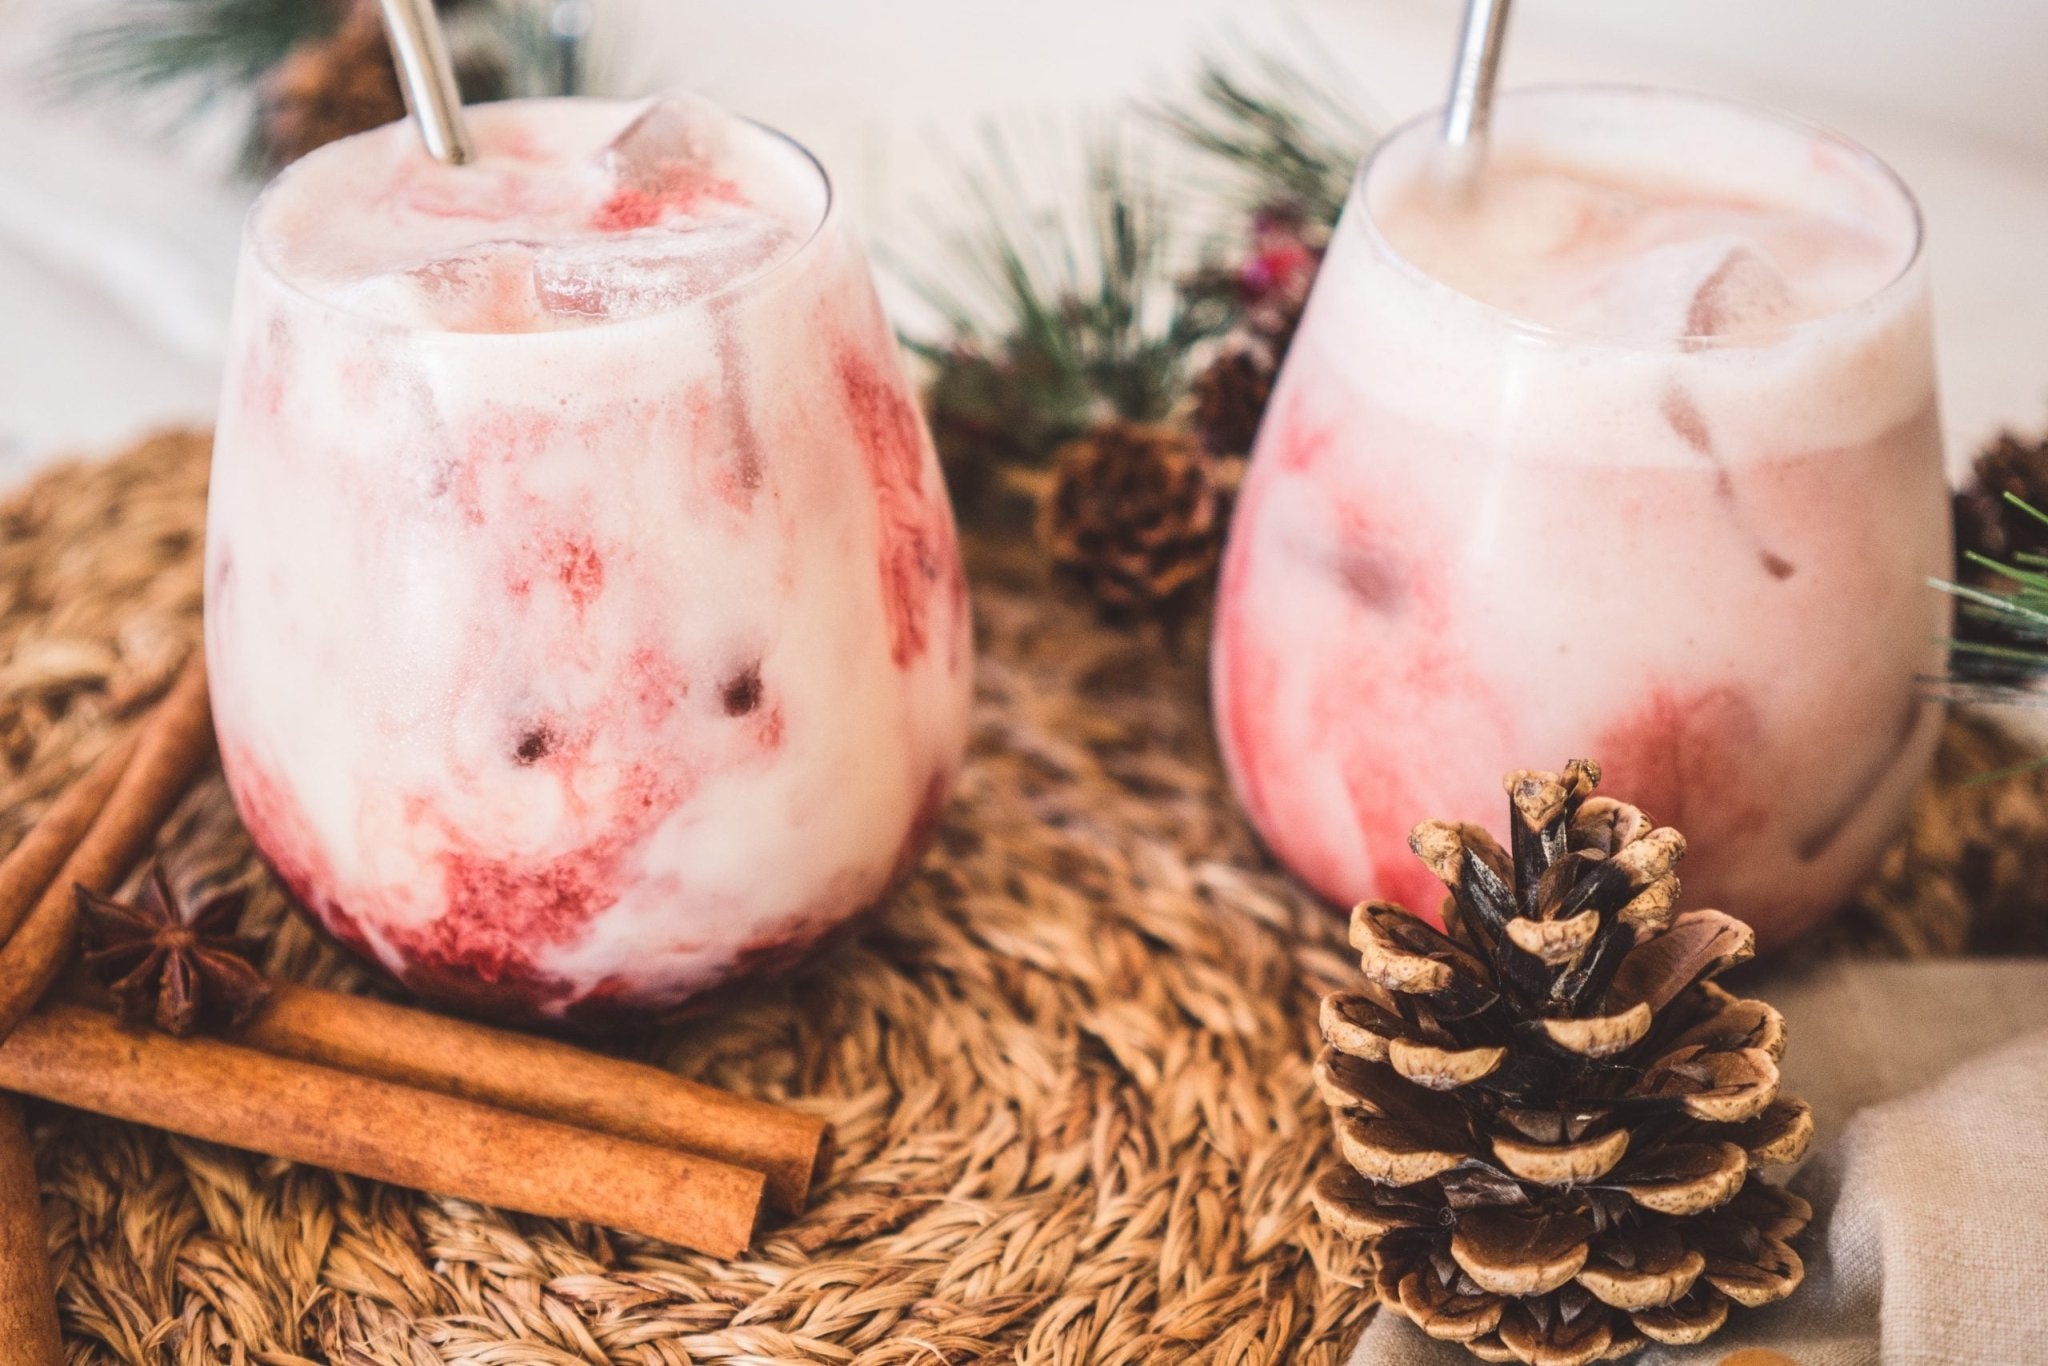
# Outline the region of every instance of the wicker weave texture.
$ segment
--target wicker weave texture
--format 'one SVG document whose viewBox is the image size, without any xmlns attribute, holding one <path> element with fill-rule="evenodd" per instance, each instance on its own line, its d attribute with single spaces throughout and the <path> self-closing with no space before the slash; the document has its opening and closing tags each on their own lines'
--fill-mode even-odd
<svg viewBox="0 0 2048 1366">
<path fill-rule="evenodd" d="M 1028 582 L 996 572 L 978 582 L 979 692 L 971 758 L 938 845 L 906 888 L 792 976 L 715 999 L 694 1019 L 622 1045 L 687 1074 L 824 1113 L 838 1128 L 841 1158 L 812 1210 L 730 1265 L 593 1228 L 526 1219 L 41 1106 L 35 1112 L 39 1162 L 72 1362 L 524 1366 L 528 1363 L 1024 1363 L 1337 1362 L 1369 1310 L 1364 1256 L 1316 1225 L 1303 1193 L 1329 1155 L 1327 1121 L 1309 1083 L 1318 994 L 1350 975 L 1341 922 L 1267 865 L 1233 812 L 1212 755 L 1199 654 L 1170 658 L 1145 639 L 1102 631 Z M 0 840 L 11 843 L 48 798 L 168 681 L 197 638 L 206 438 L 174 432 L 108 461 L 56 469 L 0 507 Z M 2013 746 L 1981 723 L 1957 723 L 1914 824 L 1862 902 L 1805 952 L 1930 953 L 2038 936 L 2048 872 L 2048 778 L 1972 787 L 1964 780 L 2011 759 Z M 379 987 L 298 917 L 255 862 L 216 777 L 194 792 L 165 838 L 185 863 L 234 864 L 255 883 L 249 929 L 269 936 L 272 973 L 349 989 Z"/>
<path fill-rule="evenodd" d="M 1316 1226 L 1303 1195 L 1326 1150 L 1308 1073 L 1317 993 L 1344 971 L 1340 924 L 1263 867 L 1222 793 L 1207 737 L 1198 663 L 1095 628 L 1040 595 L 984 585 L 978 599 L 982 660 L 974 751 L 939 844 L 908 887 L 792 977 L 715 1001 L 695 1020 L 629 1043 L 632 1051 L 726 1086 L 815 1108 L 836 1123 L 842 1156 L 810 1213 L 762 1238 L 751 1258 L 728 1265 L 592 1228 L 525 1219 L 40 1106 L 36 1113 L 39 1160 L 73 1361 L 430 1363 L 969 1362 L 1334 1361 L 1367 1310 L 1361 1256 Z M 5 736 L 5 837 L 102 745 L 111 725 L 160 690 L 196 637 L 205 440 L 172 434 L 109 462 L 56 470 L 0 511 L 0 736 Z M 168 835 L 183 861 L 246 863 L 259 884 L 250 927 L 271 936 L 271 971 L 328 985 L 369 986 L 361 970 L 319 939 L 258 871 L 216 778 L 194 793 Z"/>
</svg>

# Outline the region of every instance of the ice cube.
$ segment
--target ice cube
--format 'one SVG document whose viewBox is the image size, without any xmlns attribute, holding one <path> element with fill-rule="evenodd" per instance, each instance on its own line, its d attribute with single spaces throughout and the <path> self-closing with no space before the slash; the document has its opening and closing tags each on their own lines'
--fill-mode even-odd
<svg viewBox="0 0 2048 1366">
<path fill-rule="evenodd" d="M 1792 300 L 1786 279 L 1764 255 L 1747 243 L 1727 236 L 1657 245 L 1611 267 L 1572 322 L 1582 328 L 1616 336 L 1679 339 L 1736 335 L 1767 330 L 1791 312 Z"/>
<path fill-rule="evenodd" d="M 621 131 L 600 154 L 600 164 L 613 183 L 656 194 L 675 181 L 709 174 L 723 144 L 725 115 L 707 103 L 687 97 L 657 99 Z"/>
<path fill-rule="evenodd" d="M 532 327 L 539 312 L 532 282 L 533 244 L 524 242 L 507 241 L 486 243 L 436 258 L 407 272 L 408 283 L 421 294 L 442 324 L 454 330 L 488 332 L 521 331 Z"/>
<path fill-rule="evenodd" d="M 744 202 L 744 194 L 724 172 L 730 116 L 703 102 L 683 97 L 656 101 L 623 130 L 598 157 L 604 197 L 591 219 L 591 226 L 606 232 L 630 231 L 724 210 Z"/>
<path fill-rule="evenodd" d="M 1738 244 L 1726 251 L 1691 293 L 1681 337 L 1708 337 L 1745 334 L 1767 329 L 1790 311 L 1792 301 L 1787 280 L 1767 258 L 1747 244 Z"/>
<path fill-rule="evenodd" d="M 344 292 L 349 306 L 400 324 L 474 332 L 522 331 L 530 329 L 540 317 L 532 281 L 533 246 L 528 242 L 494 241 L 439 255 L 418 264 L 365 276 Z"/>
<path fill-rule="evenodd" d="M 781 223 L 761 215 L 740 214 L 675 230 L 653 229 L 561 243 L 541 248 L 533 260 L 532 281 L 541 308 L 562 320 L 626 319 L 671 310 L 706 296 L 765 267 L 789 240 Z"/>
</svg>

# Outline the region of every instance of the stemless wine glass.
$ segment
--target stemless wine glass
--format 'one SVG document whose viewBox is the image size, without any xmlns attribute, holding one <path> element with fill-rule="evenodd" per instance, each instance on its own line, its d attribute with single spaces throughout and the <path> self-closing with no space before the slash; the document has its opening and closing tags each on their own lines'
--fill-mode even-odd
<svg viewBox="0 0 2048 1366">
<path fill-rule="evenodd" d="M 322 149 L 283 174 L 254 207 L 246 229 L 212 480 L 206 568 L 206 645 L 223 766 L 261 854 L 329 931 L 425 995 L 490 1014 L 583 1022 L 667 1007 L 733 974 L 779 961 L 879 896 L 924 846 L 962 757 L 971 668 L 968 612 L 950 504 L 861 251 L 818 163 L 781 135 L 692 103 L 536 99 L 470 110 L 479 156 L 463 168 L 431 162 L 402 123 Z"/>
<path fill-rule="evenodd" d="M 1238 795 L 1272 850 L 1330 899 L 1386 898 L 1433 915 L 1444 893 L 1405 845 L 1413 823 L 1432 816 L 1502 827 L 1504 771 L 1595 758 L 1610 792 L 1687 835 L 1686 900 L 1748 919 L 1764 944 L 1784 940 L 1843 900 L 1899 827 L 1936 742 L 1942 713 L 1915 685 L 1939 664 L 1946 600 L 1924 585 L 1951 557 L 1919 212 L 1903 184 L 1869 152 L 1807 123 L 1704 96 L 1619 88 L 1535 88 L 1501 98 L 1479 189 L 1444 182 L 1431 119 L 1394 132 L 1362 169 L 1281 377 L 1250 466 L 1224 568 L 1212 668 L 1220 739 Z M 1490 183 L 1498 167 L 1594 166 L 1583 201 L 1519 200 Z M 1763 221 L 1843 248 L 1773 263 L 1740 239 Z M 1869 282 L 1817 311 L 1786 314 L 1787 300 L 1837 287 L 1858 270 Z M 1673 241 L 1634 241 L 1666 209 L 1690 223 Z M 1597 263 L 1573 296 L 1548 262 Z M 1532 322 L 1517 289 L 1557 311 Z M 1414 226 L 1434 196 L 1445 217 Z"/>
</svg>

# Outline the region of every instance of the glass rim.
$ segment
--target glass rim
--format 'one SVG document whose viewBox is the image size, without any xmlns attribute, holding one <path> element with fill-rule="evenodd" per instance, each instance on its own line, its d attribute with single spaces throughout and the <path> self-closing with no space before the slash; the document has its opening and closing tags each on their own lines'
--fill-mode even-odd
<svg viewBox="0 0 2048 1366">
<path fill-rule="evenodd" d="M 285 293 L 314 307 L 369 329 L 421 338 L 444 338 L 472 344 L 515 344 L 537 338 L 561 338 L 585 333 L 611 335 L 622 329 L 653 325 L 756 291 L 815 253 L 819 242 L 842 215 L 836 184 L 820 158 L 794 136 L 761 121 L 718 105 L 724 113 L 790 149 L 816 175 L 825 198 L 811 229 L 790 250 L 766 268 L 675 306 L 629 317 L 593 319 L 572 326 L 513 331 L 461 330 L 393 319 L 347 305 L 319 294 L 290 276 L 257 238 L 254 230 L 270 197 L 306 163 L 332 147 L 409 123 L 409 116 L 315 149 L 278 172 L 258 194 L 244 217 L 240 255 Z M 567 101 L 647 106 L 669 96 L 665 93 L 638 98 L 567 95 L 521 97 L 470 106 L 470 117 L 494 107 Z"/>
<path fill-rule="evenodd" d="M 1770 105 L 1691 89 L 1625 82 L 1543 82 L 1500 91 L 1496 106 L 1526 98 L 1590 97 L 1601 99 L 1648 97 L 1703 107 L 1823 139 L 1846 153 L 1891 188 L 1906 211 L 1911 235 L 1902 264 L 1883 283 L 1848 303 L 1790 324 L 1749 332 L 1661 337 L 1638 337 L 1539 323 L 1456 287 L 1415 263 L 1384 235 L 1367 199 L 1366 187 L 1373 171 L 1390 149 L 1442 121 L 1442 110 L 1434 107 L 1405 120 L 1382 136 L 1361 160 L 1346 197 L 1347 219 L 1355 209 L 1369 243 L 1407 278 L 1489 315 L 1503 330 L 1519 338 L 1554 346 L 1635 352 L 1764 350 L 1878 305 L 1901 290 L 1915 274 L 1925 255 L 1926 221 L 1920 203 L 1902 176 L 1883 158 L 1859 142 L 1814 119 Z"/>
</svg>

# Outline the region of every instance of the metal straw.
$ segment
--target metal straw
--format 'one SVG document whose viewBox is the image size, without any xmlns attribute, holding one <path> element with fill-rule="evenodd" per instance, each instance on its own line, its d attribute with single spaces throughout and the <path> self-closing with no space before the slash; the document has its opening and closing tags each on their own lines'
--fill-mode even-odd
<svg viewBox="0 0 2048 1366">
<path fill-rule="evenodd" d="M 1442 125 L 1442 138 L 1454 148 L 1483 141 L 1488 125 L 1507 18 L 1511 0 L 1468 0 L 1465 16 Z"/>
<path fill-rule="evenodd" d="M 463 118 L 459 93 L 441 24 L 431 0 L 380 0 L 381 9 L 410 111 L 429 153 L 446 164 L 460 165 L 472 159 L 473 150 Z"/>
<path fill-rule="evenodd" d="M 594 20 L 592 0 L 556 0 L 550 15 L 550 31 L 556 47 L 559 93 L 566 95 L 581 94 L 584 86 L 586 58 L 585 44 Z"/>
</svg>

